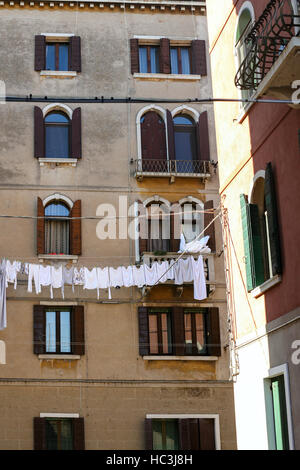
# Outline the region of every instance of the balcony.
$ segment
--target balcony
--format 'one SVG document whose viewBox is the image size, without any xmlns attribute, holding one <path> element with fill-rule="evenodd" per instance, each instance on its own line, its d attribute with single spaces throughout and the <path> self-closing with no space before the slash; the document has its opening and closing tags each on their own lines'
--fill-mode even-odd
<svg viewBox="0 0 300 470">
<path fill-rule="evenodd" d="M 216 286 L 221 287 L 225 286 L 217 284 L 215 276 L 215 255 L 213 252 L 208 254 L 202 254 L 203 258 L 204 267 L 206 282 L 208 290 L 208 295 L 215 291 Z M 150 252 L 144 252 L 142 262 L 146 264 L 151 267 L 154 261 L 158 262 L 167 261 L 170 263 L 174 260 L 178 258 L 179 254 L 177 253 L 167 253 L 163 255 L 156 255 Z M 174 285 L 174 281 L 170 280 L 160 285 L 167 285 L 165 284 Z M 188 254 L 188 253 L 182 256 L 186 259 L 188 256 L 192 256 L 197 257 L 197 254 Z"/>
<path fill-rule="evenodd" d="M 236 75 L 235 80 L 236 87 L 242 90 L 252 90 L 256 98 L 265 95 L 278 99 L 293 100 L 293 95 L 294 91 L 293 83 L 300 79 L 300 20 L 299 1 L 298 4 L 298 11 L 294 3 L 290 0 L 272 0 L 268 4 L 261 16 L 248 32 L 242 37 L 240 42 L 237 46 L 242 53 L 240 55 L 244 58 Z M 300 105 L 296 101 L 291 107 L 297 107 Z"/>
<path fill-rule="evenodd" d="M 174 182 L 176 177 L 193 178 L 198 178 L 204 181 L 211 177 L 211 168 L 214 163 L 209 161 L 193 160 L 183 160 L 149 159 L 138 159 L 134 161 L 135 165 L 135 176 L 138 181 L 142 181 L 144 177 L 169 177 L 172 183 Z"/>
</svg>

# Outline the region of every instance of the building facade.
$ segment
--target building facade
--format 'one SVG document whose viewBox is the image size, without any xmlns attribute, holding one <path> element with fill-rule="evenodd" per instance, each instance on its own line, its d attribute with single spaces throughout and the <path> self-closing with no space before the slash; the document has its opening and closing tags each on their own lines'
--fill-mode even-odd
<svg viewBox="0 0 300 470">
<path fill-rule="evenodd" d="M 219 187 L 213 110 L 212 106 L 188 101 L 211 96 L 211 87 L 205 2 L 106 2 L 54 2 L 1 2 L 1 80 L 7 99 L 1 106 L 1 214 L 14 217 L 1 219 L 1 258 L 9 261 L 12 272 L 18 272 L 16 290 L 11 276 L 6 290 L 7 324 L 0 332 L 2 359 L 0 378 L 0 449 L 234 449 L 236 445 L 232 381 L 221 230 L 218 214 Z M 182 233 L 187 243 L 196 237 L 209 236 L 209 250 L 203 255 L 206 293 L 201 300 L 195 298 L 192 281 L 167 279 L 166 271 L 178 257 Z M 156 266 L 166 282 L 155 284 L 129 281 L 134 266 L 137 277 Z M 165 212 L 169 221 L 167 234 L 163 236 Z M 60 270 L 64 273 L 65 286 L 62 292 Z M 180 215 L 187 210 L 189 222 Z"/>
<path fill-rule="evenodd" d="M 264 1 L 226 1 L 220 2 L 212 0 L 207 5 L 213 88 L 213 96 L 234 101 L 214 103 L 220 182 L 220 192 L 224 214 L 224 240 L 228 271 L 228 301 L 235 339 L 235 405 L 238 449 L 299 449 L 300 443 L 299 375 L 300 313 L 298 244 L 300 225 L 296 215 L 300 199 L 298 179 L 300 173 L 299 158 L 299 83 L 300 74 L 299 53 L 299 2 L 282 0 Z"/>
</svg>

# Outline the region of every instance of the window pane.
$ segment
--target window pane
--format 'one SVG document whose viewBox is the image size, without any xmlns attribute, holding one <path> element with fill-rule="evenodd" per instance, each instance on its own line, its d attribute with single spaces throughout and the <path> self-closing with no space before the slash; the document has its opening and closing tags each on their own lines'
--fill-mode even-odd
<svg viewBox="0 0 300 470">
<path fill-rule="evenodd" d="M 46 123 L 69 123 L 69 119 L 64 113 L 60 112 L 51 112 L 46 115 L 45 120 Z"/>
<path fill-rule="evenodd" d="M 45 252 L 49 254 L 53 253 L 58 254 L 70 254 L 70 242 L 69 244 L 70 236 L 70 226 L 68 220 L 61 220 L 63 221 L 55 220 L 45 220 Z"/>
<path fill-rule="evenodd" d="M 193 132 L 177 132 L 175 128 L 175 148 L 176 160 L 181 160 L 192 161 L 194 156 L 195 138 Z M 177 171 L 181 171 L 184 172 L 185 166 L 182 167 L 182 170 L 177 166 Z"/>
<path fill-rule="evenodd" d="M 46 154 L 46 158 L 69 158 L 69 130 L 68 126 L 46 126 Z"/>
<path fill-rule="evenodd" d="M 68 311 L 61 311 L 60 314 L 60 348 L 62 353 L 70 353 L 71 351 L 71 338 L 70 317 L 70 312 Z"/>
<path fill-rule="evenodd" d="M 177 450 L 179 449 L 178 442 L 178 424 L 177 420 L 170 420 L 166 421 L 166 445 L 165 449 L 168 450 Z"/>
<path fill-rule="evenodd" d="M 151 47 L 150 50 L 151 71 L 151 73 L 159 73 L 160 70 L 159 65 L 159 48 L 157 47 Z"/>
<path fill-rule="evenodd" d="M 186 353 L 188 354 L 192 354 L 193 350 L 192 339 L 192 318 L 191 314 L 185 314 L 184 317 L 185 335 L 185 339 Z"/>
<path fill-rule="evenodd" d="M 47 419 L 46 422 L 46 446 L 47 450 L 58 450 L 58 422 L 57 420 Z"/>
<path fill-rule="evenodd" d="M 60 449 L 63 450 L 72 450 L 73 448 L 72 426 L 72 421 L 69 419 L 62 419 L 60 425 L 61 423 L 60 442 Z"/>
<path fill-rule="evenodd" d="M 150 354 L 158 354 L 159 350 L 158 349 L 158 334 L 157 319 L 157 315 L 149 315 L 148 319 L 149 323 L 149 330 L 150 350 Z"/>
<path fill-rule="evenodd" d="M 62 71 L 67 71 L 69 66 L 68 63 L 68 52 L 69 48 L 68 44 L 60 44 L 59 47 L 59 70 Z"/>
<path fill-rule="evenodd" d="M 153 450 L 163 450 L 162 433 L 162 425 L 161 421 L 157 420 L 152 420 L 153 438 Z"/>
<path fill-rule="evenodd" d="M 174 122 L 174 124 L 191 125 L 193 125 L 193 119 L 185 115 L 176 115 L 173 120 Z"/>
<path fill-rule="evenodd" d="M 52 312 L 48 311 L 47 313 L 46 311 L 46 351 L 47 353 L 56 352 L 56 312 Z"/>
<path fill-rule="evenodd" d="M 55 70 L 55 44 L 46 44 L 46 70 Z"/>
<path fill-rule="evenodd" d="M 196 332 L 196 339 L 197 349 L 199 353 L 203 351 L 205 346 L 205 338 L 204 321 L 204 317 L 201 313 L 197 314 L 199 313 L 195 314 Z"/>
<path fill-rule="evenodd" d="M 190 74 L 190 62 L 189 49 L 187 48 L 181 48 L 181 58 L 182 74 Z"/>
<path fill-rule="evenodd" d="M 66 205 L 60 202 L 48 204 L 45 209 L 45 216 L 51 216 L 64 217 L 68 217 L 70 212 Z"/>
<path fill-rule="evenodd" d="M 148 72 L 147 63 L 147 47 L 145 46 L 140 46 L 139 49 L 139 67 L 140 73 L 146 73 Z"/>
<path fill-rule="evenodd" d="M 179 72 L 178 65 L 178 61 L 177 48 L 170 48 L 171 66 L 171 73 L 174 74 L 178 74 Z"/>
</svg>

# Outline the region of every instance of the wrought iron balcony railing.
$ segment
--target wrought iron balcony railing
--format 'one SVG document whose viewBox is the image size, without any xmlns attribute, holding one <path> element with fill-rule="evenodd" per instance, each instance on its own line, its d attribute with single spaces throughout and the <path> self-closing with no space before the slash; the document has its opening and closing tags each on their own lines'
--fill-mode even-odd
<svg viewBox="0 0 300 470">
<path fill-rule="evenodd" d="M 291 0 L 271 0 L 258 20 L 246 35 L 243 36 L 237 46 L 240 52 L 240 56 L 244 58 L 235 77 L 235 83 L 236 87 L 242 90 L 256 90 L 261 82 L 270 70 L 292 38 L 300 36 L 300 15 L 295 13 Z"/>
<path fill-rule="evenodd" d="M 150 176 L 158 177 L 159 176 L 175 176 L 196 177 L 207 178 L 211 176 L 211 161 L 191 160 L 185 160 L 139 159 L 135 160 L 135 173 L 137 177 Z"/>
</svg>

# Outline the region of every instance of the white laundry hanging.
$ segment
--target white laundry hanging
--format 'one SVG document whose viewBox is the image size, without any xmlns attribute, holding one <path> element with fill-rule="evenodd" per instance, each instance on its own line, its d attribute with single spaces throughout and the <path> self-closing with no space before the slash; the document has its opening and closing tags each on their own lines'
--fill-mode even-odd
<svg viewBox="0 0 300 470">
<path fill-rule="evenodd" d="M 0 265 L 0 330 L 6 329 L 7 325 L 7 320 L 6 299 L 6 261 L 4 260 L 3 259 Z"/>
</svg>

